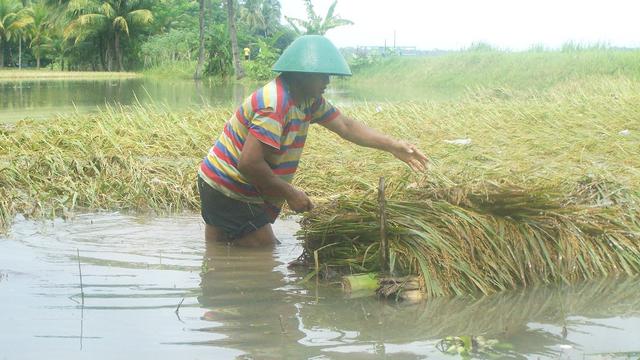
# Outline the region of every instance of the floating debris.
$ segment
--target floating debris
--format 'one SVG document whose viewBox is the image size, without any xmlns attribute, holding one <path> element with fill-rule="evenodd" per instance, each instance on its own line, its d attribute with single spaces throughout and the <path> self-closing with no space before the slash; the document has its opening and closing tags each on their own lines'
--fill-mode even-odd
<svg viewBox="0 0 640 360">
<path fill-rule="evenodd" d="M 444 142 L 448 144 L 459 145 L 470 145 L 472 142 L 473 141 L 469 138 L 465 138 L 461 139 L 449 140 L 444 140 Z"/>
</svg>

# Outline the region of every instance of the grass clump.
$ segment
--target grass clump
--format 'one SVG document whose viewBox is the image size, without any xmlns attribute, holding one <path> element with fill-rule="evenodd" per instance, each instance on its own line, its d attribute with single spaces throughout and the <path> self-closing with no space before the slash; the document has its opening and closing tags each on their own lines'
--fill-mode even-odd
<svg viewBox="0 0 640 360">
<path fill-rule="evenodd" d="M 196 62 L 184 60 L 185 61 L 176 61 L 168 63 L 160 64 L 144 70 L 143 74 L 147 77 L 161 78 L 176 79 L 193 79 L 196 67 Z"/>
</svg>

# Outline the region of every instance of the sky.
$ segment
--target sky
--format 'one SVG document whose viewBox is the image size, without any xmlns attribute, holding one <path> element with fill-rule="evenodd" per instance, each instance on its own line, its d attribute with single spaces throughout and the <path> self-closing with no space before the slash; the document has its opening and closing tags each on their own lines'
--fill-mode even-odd
<svg viewBox="0 0 640 360">
<path fill-rule="evenodd" d="M 485 42 L 502 49 L 525 50 L 533 46 L 542 45 L 548 48 L 559 48 L 563 43 L 572 42 L 582 44 L 606 43 L 612 46 L 629 47 L 640 47 L 640 0 L 417 0 L 339 0 L 335 11 L 341 17 L 353 21 L 355 25 L 340 27 L 329 31 L 326 35 L 339 47 L 364 46 L 393 46 L 394 42 L 398 46 L 413 46 L 423 50 L 439 49 L 454 50 L 465 48 L 475 42 Z M 280 0 L 283 14 L 291 17 L 306 18 L 303 0 Z M 324 16 L 333 0 L 313 0 L 315 12 Z"/>
</svg>

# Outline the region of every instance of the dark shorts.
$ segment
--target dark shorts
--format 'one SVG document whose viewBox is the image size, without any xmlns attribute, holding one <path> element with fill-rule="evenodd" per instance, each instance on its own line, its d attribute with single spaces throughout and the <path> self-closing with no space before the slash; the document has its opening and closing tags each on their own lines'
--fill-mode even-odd
<svg viewBox="0 0 640 360">
<path fill-rule="evenodd" d="M 225 233 L 229 240 L 234 240 L 252 232 L 262 227 L 267 224 L 271 223 L 264 209 L 262 204 L 258 204 L 248 203 L 231 198 L 214 189 L 199 176 L 197 181 L 200 198 L 201 208 L 201 214 L 206 224 L 214 226 L 220 229 Z"/>
</svg>

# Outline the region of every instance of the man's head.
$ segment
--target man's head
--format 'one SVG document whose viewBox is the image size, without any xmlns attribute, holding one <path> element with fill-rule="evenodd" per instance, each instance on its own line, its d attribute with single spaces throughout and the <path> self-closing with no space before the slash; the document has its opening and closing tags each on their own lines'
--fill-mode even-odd
<svg viewBox="0 0 640 360">
<path fill-rule="evenodd" d="M 303 98 L 316 98 L 322 95 L 330 81 L 330 78 L 328 74 L 318 73 L 292 72 L 283 72 L 281 76 L 284 80 L 298 91 L 299 91 Z"/>
</svg>

